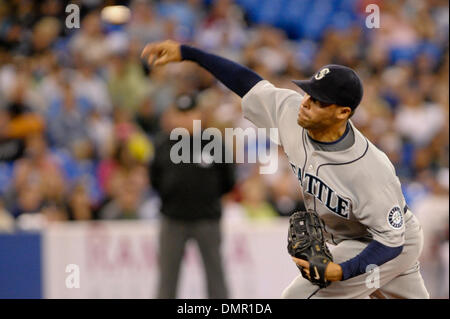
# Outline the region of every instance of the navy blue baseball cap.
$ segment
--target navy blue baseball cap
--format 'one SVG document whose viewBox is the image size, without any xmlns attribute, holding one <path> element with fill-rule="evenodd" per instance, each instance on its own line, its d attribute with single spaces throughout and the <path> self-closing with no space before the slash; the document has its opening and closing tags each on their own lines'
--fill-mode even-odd
<svg viewBox="0 0 450 319">
<path fill-rule="evenodd" d="M 361 101 L 363 96 L 363 90 L 362 81 L 353 69 L 342 65 L 330 64 L 324 66 L 308 80 L 293 80 L 293 82 L 309 95 L 320 102 L 327 104 L 335 104 L 341 106 L 348 106 L 354 111 Z"/>
</svg>

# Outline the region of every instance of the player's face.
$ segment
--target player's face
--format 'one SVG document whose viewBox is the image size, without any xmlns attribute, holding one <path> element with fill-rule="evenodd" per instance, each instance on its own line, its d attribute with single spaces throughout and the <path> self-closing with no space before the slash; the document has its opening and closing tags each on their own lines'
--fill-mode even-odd
<svg viewBox="0 0 450 319">
<path fill-rule="evenodd" d="M 335 124 L 339 120 L 338 113 L 338 106 L 334 104 L 324 106 L 319 102 L 313 98 L 309 95 L 305 93 L 301 104 L 299 110 L 297 121 L 299 125 L 306 129 L 314 129 L 314 130 L 326 128 L 331 126 Z"/>
</svg>

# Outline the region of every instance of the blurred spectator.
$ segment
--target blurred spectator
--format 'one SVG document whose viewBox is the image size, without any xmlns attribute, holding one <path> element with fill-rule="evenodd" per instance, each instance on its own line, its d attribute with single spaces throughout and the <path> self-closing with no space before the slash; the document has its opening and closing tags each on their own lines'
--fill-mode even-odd
<svg viewBox="0 0 450 319">
<path fill-rule="evenodd" d="M 91 104 L 91 108 L 97 110 L 100 114 L 105 115 L 110 115 L 112 111 L 112 107 L 110 98 L 107 87 L 104 81 L 96 74 L 94 66 L 86 62 L 81 65 L 80 70 L 75 76 L 73 80 L 74 86 L 74 92 L 76 96 L 80 96 L 86 98 L 89 102 Z"/>
<path fill-rule="evenodd" d="M 17 189 L 17 201 L 12 209 L 12 213 L 14 217 L 18 217 L 23 214 L 39 214 L 44 205 L 44 195 L 42 190 L 39 184 L 31 182 L 22 184 L 20 188 Z"/>
<path fill-rule="evenodd" d="M 66 209 L 69 220 L 89 220 L 93 219 L 93 215 L 92 210 L 88 189 L 82 182 L 75 184 L 70 194 L 66 203 Z"/>
<path fill-rule="evenodd" d="M 23 69 L 13 73 L 9 79 L 12 83 L 6 84 L 5 90 L 7 90 L 7 99 L 4 107 L 7 112 L 4 116 L 3 120 L 5 122 L 1 132 L 0 130 L 0 137 L 16 139 L 23 139 L 30 135 L 42 132 L 45 126 L 44 119 L 38 114 L 34 112 L 33 105 L 31 105 L 31 98 L 29 88 L 31 80 L 30 75 L 26 69 Z"/>
<path fill-rule="evenodd" d="M 47 147 L 47 143 L 42 135 L 32 135 L 26 139 L 25 157 L 15 162 L 12 184 L 9 194 L 9 201 L 12 214 L 16 217 L 23 213 L 35 213 L 40 211 L 44 204 L 52 202 L 61 204 L 64 198 L 65 186 L 63 174 L 55 159 L 51 154 Z M 13 201 L 17 194 L 17 202 Z"/>
<path fill-rule="evenodd" d="M 129 112 L 135 113 L 137 109 L 145 97 L 149 89 L 148 86 L 149 84 L 145 77 L 142 66 L 138 60 L 130 59 L 125 55 L 114 54 L 109 59 L 108 89 L 113 105 L 117 108 L 122 108 Z"/>
<path fill-rule="evenodd" d="M 163 40 L 165 39 L 164 29 L 163 27 L 164 21 L 155 11 L 153 3 L 148 3 L 148 1 L 142 0 L 135 0 L 131 2 L 132 18 L 127 28 L 127 30 L 131 38 L 137 39 L 141 43 L 146 43 Z"/>
<path fill-rule="evenodd" d="M 110 52 L 107 43 L 107 41 L 103 32 L 100 17 L 98 11 L 93 11 L 84 17 L 84 18 L 81 22 L 81 27 L 79 32 L 75 34 L 71 41 L 70 46 L 75 58 L 82 63 L 81 61 L 85 61 L 94 65 L 101 65 L 105 62 Z"/>
<path fill-rule="evenodd" d="M 140 193 L 138 187 L 132 184 L 127 183 L 127 180 L 121 180 L 119 183 L 121 188 L 120 192 L 116 193 L 112 200 L 104 206 L 100 212 L 100 219 L 137 219 L 140 202 Z"/>
<path fill-rule="evenodd" d="M 145 201 L 148 184 L 147 175 L 148 177 L 148 169 L 144 165 L 149 160 L 149 156 L 138 152 L 133 148 L 133 138 L 118 144 L 113 158 L 103 160 L 98 168 L 99 183 L 105 197 L 103 204 L 99 212 L 100 219 L 137 219 L 140 215 L 140 209 Z M 149 152 L 149 144 L 141 145 L 141 152 Z"/>
<path fill-rule="evenodd" d="M 49 49 L 51 48 L 60 32 L 61 27 L 60 22 L 57 18 L 47 16 L 44 17 L 35 24 L 31 38 L 31 45 L 27 52 L 32 55 L 37 55 L 45 53 Z"/>
<path fill-rule="evenodd" d="M 417 88 L 411 88 L 402 93 L 401 102 L 397 111 L 395 124 L 398 131 L 402 136 L 418 146 L 426 145 L 431 142 L 436 133 L 439 132 L 443 125 L 445 120 L 445 115 L 442 109 L 439 105 L 429 103 L 425 103 L 423 96 Z M 427 125 L 423 125 L 423 123 L 427 123 Z"/>
<path fill-rule="evenodd" d="M 107 157 L 113 147 L 114 143 L 114 124 L 111 118 L 107 116 L 103 116 L 96 110 L 92 110 L 89 114 L 86 121 L 87 133 L 89 139 L 93 144 L 95 152 L 95 159 L 103 159 Z"/>
<path fill-rule="evenodd" d="M 167 37 L 183 41 L 188 41 L 192 38 L 196 24 L 198 20 L 201 11 L 195 10 L 198 6 L 200 2 L 199 0 L 178 1 L 179 0 L 163 0 L 158 3 L 157 10 L 161 17 L 172 24 L 173 31 L 171 35 L 166 33 Z"/>
<path fill-rule="evenodd" d="M 278 214 L 267 200 L 267 186 L 263 182 L 260 176 L 255 174 L 253 177 L 249 178 L 242 184 L 240 188 L 240 192 L 242 197 L 241 204 L 245 213 L 248 218 L 253 219 L 262 219 L 273 218 L 277 216 Z"/>
<path fill-rule="evenodd" d="M 271 74 L 282 74 L 287 70 L 289 61 L 291 57 L 292 52 L 286 49 L 287 44 L 285 35 L 282 30 L 265 26 L 259 28 L 256 39 L 246 48 L 246 60 L 255 63 L 260 64 Z"/>
<path fill-rule="evenodd" d="M 76 96 L 70 84 L 64 82 L 62 89 L 62 99 L 53 105 L 49 110 L 47 116 L 48 132 L 51 143 L 51 145 L 58 148 L 72 149 L 72 144 L 79 140 L 87 139 L 88 135 L 86 125 L 86 115 L 89 111 L 83 108 L 83 104 Z"/>
<path fill-rule="evenodd" d="M 199 26 L 197 31 L 196 42 L 205 49 L 230 59 L 237 61 L 241 61 L 241 50 L 247 40 L 247 35 L 245 31 L 245 23 L 243 18 L 243 12 L 229 0 L 222 0 L 220 1 L 214 1 L 214 2 L 210 11 Z"/>
<path fill-rule="evenodd" d="M 9 135 L 10 115 L 8 111 L 0 108 L 0 161 L 12 161 L 19 158 L 23 155 L 24 145 L 23 139 L 10 138 Z"/>
</svg>

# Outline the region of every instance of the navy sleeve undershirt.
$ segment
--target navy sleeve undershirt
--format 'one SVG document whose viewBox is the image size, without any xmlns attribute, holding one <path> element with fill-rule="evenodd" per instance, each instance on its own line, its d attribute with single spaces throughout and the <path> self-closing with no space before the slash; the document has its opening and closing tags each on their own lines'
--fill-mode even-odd
<svg viewBox="0 0 450 319">
<path fill-rule="evenodd" d="M 366 273 L 366 269 L 368 265 L 374 265 L 380 266 L 385 263 L 393 259 L 399 255 L 403 251 L 403 246 L 395 247 L 389 247 L 384 245 L 379 242 L 374 240 L 363 250 L 360 254 L 353 258 L 340 264 L 343 272 L 342 276 L 342 280 L 346 280 L 364 273 Z"/>
<path fill-rule="evenodd" d="M 224 58 L 187 45 L 182 45 L 180 47 L 182 59 L 187 60 L 194 61 L 207 70 L 232 91 L 242 97 L 257 83 L 263 79 L 255 72 L 244 66 Z"/>
</svg>

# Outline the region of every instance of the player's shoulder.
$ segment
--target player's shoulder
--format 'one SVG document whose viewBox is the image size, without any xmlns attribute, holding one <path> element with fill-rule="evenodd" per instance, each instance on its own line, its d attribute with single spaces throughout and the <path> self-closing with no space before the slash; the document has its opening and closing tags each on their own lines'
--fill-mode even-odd
<svg viewBox="0 0 450 319">
<path fill-rule="evenodd" d="M 300 99 L 302 99 L 303 95 L 296 91 L 288 88 L 284 88 L 275 86 L 274 84 L 267 80 L 261 80 L 250 89 L 243 97 L 243 102 L 257 96 L 262 96 L 266 97 L 270 96 L 275 97 L 278 99 L 282 98 L 293 97 Z"/>
<path fill-rule="evenodd" d="M 395 169 L 392 163 L 386 154 L 378 148 L 371 142 L 369 140 L 369 147 L 368 149 L 369 155 L 367 158 L 368 163 L 372 169 L 369 170 L 373 178 L 384 179 L 389 179 L 395 176 Z"/>
</svg>

